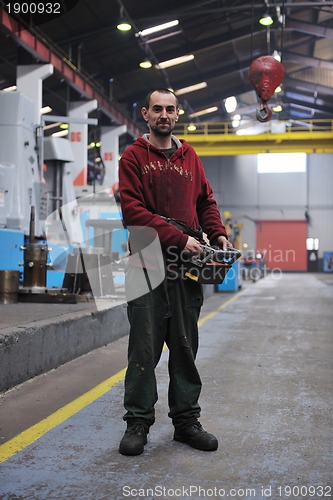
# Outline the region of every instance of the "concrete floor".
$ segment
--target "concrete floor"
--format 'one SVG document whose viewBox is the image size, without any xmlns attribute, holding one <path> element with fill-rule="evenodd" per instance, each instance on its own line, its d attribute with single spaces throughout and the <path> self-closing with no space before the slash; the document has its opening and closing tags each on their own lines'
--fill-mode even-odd
<svg viewBox="0 0 333 500">
<path fill-rule="evenodd" d="M 333 370 L 333 276 L 321 274 L 283 274 L 279 280 L 269 276 L 256 283 L 247 283 L 242 292 L 235 294 L 217 294 L 207 299 L 203 310 L 198 365 L 203 382 L 201 423 L 217 436 L 220 444 L 216 452 L 201 452 L 172 440 L 173 430 L 167 415 L 167 351 L 163 355 L 157 370 L 160 397 L 157 405 L 157 421 L 151 430 L 144 454 L 138 457 L 123 457 L 118 452 L 118 445 L 125 428 L 122 403 L 123 385 L 122 380 L 90 404 L 85 406 L 62 423 L 52 428 L 38 439 L 0 464 L 0 498 L 4 500 L 19 499 L 84 499 L 108 500 L 129 498 L 162 499 L 180 498 L 293 499 L 333 498 L 333 401 L 332 392 Z M 127 338 L 123 338 L 10 390 L 1 396 L 0 417 L 0 462 L 8 452 L 8 443 L 17 443 L 16 435 L 57 410 L 125 367 Z"/>
</svg>

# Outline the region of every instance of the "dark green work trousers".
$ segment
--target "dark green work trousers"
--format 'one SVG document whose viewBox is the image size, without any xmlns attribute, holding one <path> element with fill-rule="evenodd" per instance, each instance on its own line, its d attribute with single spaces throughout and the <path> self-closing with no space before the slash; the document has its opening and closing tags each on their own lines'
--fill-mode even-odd
<svg viewBox="0 0 333 500">
<path fill-rule="evenodd" d="M 169 411 L 169 416 L 177 429 L 181 429 L 194 422 L 200 415 L 200 408 L 198 401 L 201 389 L 201 380 L 195 364 L 195 360 L 198 348 L 198 328 L 197 324 L 203 300 L 202 286 L 193 280 L 175 279 L 165 279 L 159 286 L 148 293 L 128 302 L 128 316 L 130 323 L 130 331 L 128 351 L 128 366 L 125 379 L 125 389 L 124 406 L 127 411 L 123 418 L 128 423 L 139 421 L 151 426 L 155 420 L 155 412 L 154 407 L 158 398 L 155 374 L 155 368 L 160 359 L 164 343 L 169 347 L 169 389 L 168 393 Z M 127 271 L 132 275 L 129 280 L 126 274 L 126 279 L 132 282 L 134 269 Z"/>
</svg>

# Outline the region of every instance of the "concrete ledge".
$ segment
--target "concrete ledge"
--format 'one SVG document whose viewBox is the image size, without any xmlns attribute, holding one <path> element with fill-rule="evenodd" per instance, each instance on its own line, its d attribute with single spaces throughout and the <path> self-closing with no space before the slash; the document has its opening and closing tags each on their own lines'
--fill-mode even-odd
<svg viewBox="0 0 333 500">
<path fill-rule="evenodd" d="M 42 320 L 20 326 L 2 329 L 0 335 L 0 391 L 4 391 L 35 376 L 55 368 L 86 353 L 109 343 L 129 333 L 129 326 L 127 318 L 126 304 L 121 303 L 109 308 L 93 311 L 82 311 Z"/>
</svg>

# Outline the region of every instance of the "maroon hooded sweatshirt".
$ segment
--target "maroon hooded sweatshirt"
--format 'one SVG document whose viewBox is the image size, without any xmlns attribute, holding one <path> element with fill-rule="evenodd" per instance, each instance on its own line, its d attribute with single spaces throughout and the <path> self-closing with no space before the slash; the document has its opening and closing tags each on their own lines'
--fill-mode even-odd
<svg viewBox="0 0 333 500">
<path fill-rule="evenodd" d="M 165 220 L 161 216 L 177 219 L 183 222 L 192 229 L 198 229 L 199 224 L 213 245 L 219 236 L 227 236 L 226 230 L 222 223 L 220 214 L 210 185 L 206 177 L 202 163 L 192 147 L 183 140 L 178 140 L 175 136 L 171 137 L 177 148 L 169 160 L 162 150 L 155 147 L 148 141 L 149 135 L 145 134 L 126 149 L 121 158 L 119 165 L 119 184 L 123 219 L 126 226 L 147 226 L 156 230 L 160 239 L 161 247 L 165 250 L 169 247 L 176 247 L 179 252 L 185 247 L 188 236 Z"/>
</svg>

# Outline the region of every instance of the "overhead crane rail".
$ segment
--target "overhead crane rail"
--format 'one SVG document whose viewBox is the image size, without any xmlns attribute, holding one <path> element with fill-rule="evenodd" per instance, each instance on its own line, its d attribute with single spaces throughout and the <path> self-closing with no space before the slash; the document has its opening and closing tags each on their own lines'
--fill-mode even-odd
<svg viewBox="0 0 333 500">
<path fill-rule="evenodd" d="M 190 123 L 177 123 L 175 130 L 175 134 L 183 138 L 194 147 L 200 156 L 217 156 L 247 154 L 288 152 L 323 153 L 333 153 L 333 118 L 316 120 L 300 120 L 296 122 L 288 120 L 284 121 L 268 122 L 266 131 L 258 133 L 249 133 L 244 129 L 234 128 L 231 122 L 205 122 L 195 123 L 196 129 L 192 131 L 187 130 Z"/>
</svg>

